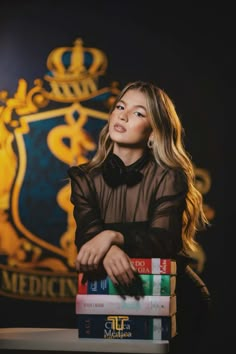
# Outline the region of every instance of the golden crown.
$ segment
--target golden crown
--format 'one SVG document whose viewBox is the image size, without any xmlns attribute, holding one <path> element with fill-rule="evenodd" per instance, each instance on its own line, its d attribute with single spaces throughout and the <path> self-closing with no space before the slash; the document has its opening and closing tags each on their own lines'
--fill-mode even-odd
<svg viewBox="0 0 236 354">
<path fill-rule="evenodd" d="M 47 59 L 47 67 L 49 71 L 44 77 L 51 87 L 51 91 L 47 92 L 47 96 L 52 99 L 66 102 L 73 101 L 77 99 L 86 99 L 97 90 L 98 78 L 105 73 L 107 66 L 107 58 L 104 52 L 96 48 L 84 48 L 82 39 L 80 38 L 75 40 L 73 47 L 59 47 L 51 51 Z"/>
</svg>

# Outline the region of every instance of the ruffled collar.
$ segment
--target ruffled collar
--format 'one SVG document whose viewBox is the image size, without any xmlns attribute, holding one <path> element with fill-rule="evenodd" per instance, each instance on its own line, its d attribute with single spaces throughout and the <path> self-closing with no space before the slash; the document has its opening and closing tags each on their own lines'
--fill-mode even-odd
<svg viewBox="0 0 236 354">
<path fill-rule="evenodd" d="M 143 177 L 143 175 L 140 171 L 143 167 L 149 160 L 150 155 L 147 151 L 144 155 L 132 164 L 126 167 L 123 162 L 118 156 L 113 153 L 110 153 L 104 162 L 102 168 L 103 177 L 105 181 L 110 187 L 115 188 L 120 185 L 125 184 L 128 186 L 132 186 L 135 185 L 141 181 Z"/>
</svg>

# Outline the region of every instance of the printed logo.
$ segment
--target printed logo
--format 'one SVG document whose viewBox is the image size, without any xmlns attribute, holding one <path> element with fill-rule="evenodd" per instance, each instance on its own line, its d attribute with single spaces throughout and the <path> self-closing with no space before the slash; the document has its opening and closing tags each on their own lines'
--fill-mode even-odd
<svg viewBox="0 0 236 354">
<path fill-rule="evenodd" d="M 0 109 L 0 262 L 0 270 L 1 278 L 0 293 L 6 296 L 47 301 L 74 301 L 77 289 L 77 275 L 74 268 L 76 250 L 74 242 L 75 232 L 75 225 L 70 197 L 70 188 L 67 171 L 70 166 L 88 161 L 96 151 L 99 132 L 107 121 L 108 111 L 114 99 L 119 92 L 117 82 L 105 87 L 100 84 L 101 77 L 105 75 L 107 64 L 107 58 L 104 52 L 96 48 L 85 48 L 81 39 L 77 39 L 72 47 L 54 48 L 47 58 L 48 71 L 43 79 L 36 79 L 33 88 L 29 89 L 26 80 L 20 78 L 17 90 L 13 98 L 9 98 L 6 91 L 0 91 L 0 102 L 4 102 Z"/>
</svg>

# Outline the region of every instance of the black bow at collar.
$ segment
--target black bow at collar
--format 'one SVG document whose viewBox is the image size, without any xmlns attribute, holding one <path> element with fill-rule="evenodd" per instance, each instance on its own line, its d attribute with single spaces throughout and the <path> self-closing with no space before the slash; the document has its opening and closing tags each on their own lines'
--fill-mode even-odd
<svg viewBox="0 0 236 354">
<path fill-rule="evenodd" d="M 148 160 L 147 156 L 148 154 L 143 155 L 142 157 L 130 166 L 126 166 L 123 162 L 116 154 L 110 153 L 106 159 L 103 164 L 103 177 L 105 181 L 110 187 L 114 188 L 120 185 L 125 184 L 128 186 L 133 186 L 142 181 L 143 175 L 139 170 L 145 165 Z"/>
</svg>

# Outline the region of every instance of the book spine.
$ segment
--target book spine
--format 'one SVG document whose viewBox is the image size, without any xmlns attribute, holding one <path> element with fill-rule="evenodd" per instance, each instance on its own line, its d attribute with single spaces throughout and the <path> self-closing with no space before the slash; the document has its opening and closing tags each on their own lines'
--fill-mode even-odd
<svg viewBox="0 0 236 354">
<path fill-rule="evenodd" d="M 163 340 L 169 340 L 176 335 L 176 315 L 169 317 L 128 316 L 126 315 L 76 315 L 79 338 L 91 338 L 114 339 L 140 339 Z"/>
<path fill-rule="evenodd" d="M 134 295 L 172 295 L 175 293 L 176 283 L 176 276 L 168 274 L 140 274 L 136 282 L 130 287 L 129 291 Z M 78 277 L 78 294 L 108 294 L 112 295 L 127 294 L 127 289 L 121 287 L 116 287 L 108 276 L 102 279 L 94 280 L 88 280 L 83 284 L 83 274 L 79 272 Z"/>
<path fill-rule="evenodd" d="M 176 299 L 175 295 L 171 296 L 167 296 L 149 295 L 142 297 L 138 298 L 138 299 L 132 296 L 127 296 L 123 297 L 119 295 L 114 295 L 92 294 L 88 296 L 87 294 L 76 294 L 76 314 L 93 314 L 102 315 L 106 314 L 115 315 L 117 314 L 122 315 L 132 315 L 161 316 L 170 316 L 176 312 L 177 308 Z"/>
<path fill-rule="evenodd" d="M 153 258 L 131 258 L 131 260 L 136 269 L 138 273 L 143 274 L 176 274 L 177 270 L 176 261 L 172 260 L 173 259 Z"/>
</svg>

